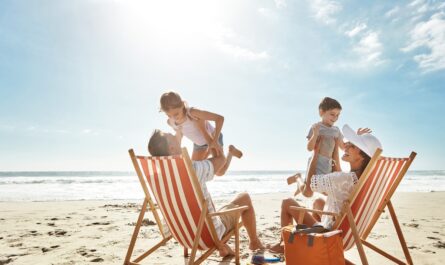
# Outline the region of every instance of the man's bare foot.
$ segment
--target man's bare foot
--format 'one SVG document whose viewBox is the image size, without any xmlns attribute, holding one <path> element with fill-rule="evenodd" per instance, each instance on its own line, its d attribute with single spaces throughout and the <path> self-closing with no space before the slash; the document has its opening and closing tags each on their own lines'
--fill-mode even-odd
<svg viewBox="0 0 445 265">
<path fill-rule="evenodd" d="M 243 153 L 234 146 L 233 145 L 229 145 L 229 153 L 230 153 L 234 156 L 238 158 L 241 158 L 243 155 Z"/>
<path fill-rule="evenodd" d="M 262 244 L 260 240 L 259 239 L 255 241 L 251 241 L 249 244 L 249 249 L 252 250 L 259 250 L 257 249 L 261 250 L 266 248 L 262 245 Z"/>
<path fill-rule="evenodd" d="M 283 254 L 284 252 L 284 245 L 281 244 L 281 242 L 274 245 L 272 245 L 270 246 L 269 244 L 268 248 L 270 252 Z"/>
<path fill-rule="evenodd" d="M 221 249 L 218 249 L 219 253 L 220 256 L 223 257 L 230 256 L 228 255 L 234 256 L 235 254 L 233 250 L 226 244 L 225 243 Z"/>
</svg>

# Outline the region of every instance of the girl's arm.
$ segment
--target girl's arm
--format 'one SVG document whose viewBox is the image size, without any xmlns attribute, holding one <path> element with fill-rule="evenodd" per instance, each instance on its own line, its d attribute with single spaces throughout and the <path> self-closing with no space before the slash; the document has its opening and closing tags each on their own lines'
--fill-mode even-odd
<svg viewBox="0 0 445 265">
<path fill-rule="evenodd" d="M 202 124 L 200 127 L 201 131 L 202 129 L 206 130 L 205 125 L 205 121 L 214 121 L 215 123 L 215 131 L 213 136 L 208 139 L 204 133 L 204 136 L 208 142 L 209 146 L 212 147 L 216 148 L 218 144 L 218 140 L 221 132 L 224 121 L 224 117 L 218 114 L 193 108 L 194 109 L 190 109 L 190 112 L 192 116 L 197 118 L 198 120 L 202 120 Z"/>
<path fill-rule="evenodd" d="M 321 137 L 318 137 L 315 143 L 314 150 L 314 154 L 310 163 L 309 169 L 307 174 L 306 181 L 303 191 L 303 195 L 306 197 L 310 197 L 314 194 L 310 186 L 312 177 L 315 174 L 318 157 L 320 149 L 320 142 L 323 141 L 323 136 L 319 136 Z"/>
</svg>

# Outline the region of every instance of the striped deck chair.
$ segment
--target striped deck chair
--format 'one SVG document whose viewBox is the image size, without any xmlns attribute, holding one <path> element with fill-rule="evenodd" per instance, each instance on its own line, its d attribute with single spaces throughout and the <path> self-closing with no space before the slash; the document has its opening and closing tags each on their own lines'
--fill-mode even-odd
<svg viewBox="0 0 445 265">
<path fill-rule="evenodd" d="M 182 155 L 159 157 L 135 156 L 133 149 L 128 150 L 145 195 L 141 210 L 129 245 L 124 264 L 137 264 L 169 240 L 173 238 L 184 247 L 184 257 L 188 257 L 188 249 L 192 250 L 187 264 L 199 264 L 214 252 L 219 244 L 224 244 L 235 234 L 235 242 L 236 264 L 239 264 L 239 228 L 243 225 L 239 220 L 241 212 L 249 207 L 243 206 L 220 212 L 209 213 L 207 203 L 203 195 L 202 189 L 197 177 L 186 149 L 182 148 Z M 143 254 L 131 261 L 133 251 L 147 206 L 152 212 L 162 236 L 161 241 Z M 238 222 L 235 228 L 227 233 L 219 240 L 211 217 L 224 215 L 225 214 L 236 214 Z M 199 258 L 195 260 L 197 250 L 206 250 Z M 162 215 L 164 222 L 160 221 Z M 157 213 L 159 208 L 161 214 Z"/>
<path fill-rule="evenodd" d="M 336 217 L 336 221 L 332 229 L 339 229 L 343 231 L 343 243 L 345 252 L 356 245 L 361 259 L 362 264 L 369 264 L 362 245 L 366 246 L 394 262 L 398 264 L 413 264 L 411 257 L 409 252 L 393 206 L 390 199 L 404 176 L 416 155 L 413 151 L 410 156 L 406 158 L 392 158 L 380 156 L 382 150 L 378 149 L 370 161 L 359 180 L 354 190 L 346 202 L 340 214 L 331 213 L 298 207 L 291 207 L 292 210 L 299 211 L 298 219 L 298 223 L 302 223 L 304 215 L 306 211 L 332 215 Z M 406 263 L 382 250 L 365 240 L 378 220 L 385 207 L 387 207 L 394 225 L 406 259 Z"/>
</svg>

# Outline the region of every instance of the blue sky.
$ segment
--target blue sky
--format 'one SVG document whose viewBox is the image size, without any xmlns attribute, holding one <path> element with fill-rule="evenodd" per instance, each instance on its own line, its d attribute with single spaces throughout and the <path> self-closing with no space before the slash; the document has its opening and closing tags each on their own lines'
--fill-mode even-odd
<svg viewBox="0 0 445 265">
<path fill-rule="evenodd" d="M 349 124 L 353 128 L 369 126 L 383 143 L 384 155 L 403 156 L 413 150 L 419 152 L 412 169 L 445 169 L 445 120 L 444 116 L 445 82 L 445 3 L 441 1 L 287 1 L 283 0 L 267 1 L 114 1 L 96 0 L 54 1 L 0 1 L 0 170 L 133 170 L 126 150 L 133 147 L 139 154 L 146 154 L 147 139 L 154 128 L 168 129 L 165 115 L 158 112 L 159 96 L 166 90 L 176 90 L 192 106 L 221 114 L 226 117 L 223 131 L 226 144 L 234 144 L 245 152 L 243 160 L 233 160 L 232 169 L 305 169 L 308 156 L 305 136 L 310 125 L 319 120 L 317 107 L 324 96 L 334 97 L 342 104 L 343 110 L 337 125 Z"/>
</svg>

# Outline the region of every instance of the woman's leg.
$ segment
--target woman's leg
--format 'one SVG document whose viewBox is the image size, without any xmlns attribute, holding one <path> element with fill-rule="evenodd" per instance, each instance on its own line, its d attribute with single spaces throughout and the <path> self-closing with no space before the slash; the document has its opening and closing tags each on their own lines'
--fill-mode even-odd
<svg viewBox="0 0 445 265">
<path fill-rule="evenodd" d="M 294 206 L 299 207 L 300 205 L 292 198 L 287 198 L 289 199 L 285 199 L 282 201 L 281 210 L 281 227 L 283 227 L 289 225 L 293 223 L 293 219 L 297 221 L 299 216 L 299 212 L 297 211 L 291 211 L 289 207 Z M 306 212 L 304 213 L 303 224 L 310 226 L 312 226 L 316 221 L 316 220 L 310 213 Z M 271 251 L 279 253 L 284 253 L 284 247 L 285 246 L 281 245 L 282 239 L 283 238 L 280 238 L 280 242 L 276 244 L 271 246 L 270 249 Z"/>
<path fill-rule="evenodd" d="M 321 198 L 317 198 L 313 203 L 313 208 L 314 210 L 318 210 L 322 211 L 324 207 L 325 203 L 325 200 Z M 313 217 L 319 222 L 321 221 L 321 217 L 320 215 L 316 213 L 312 213 Z"/>
</svg>

